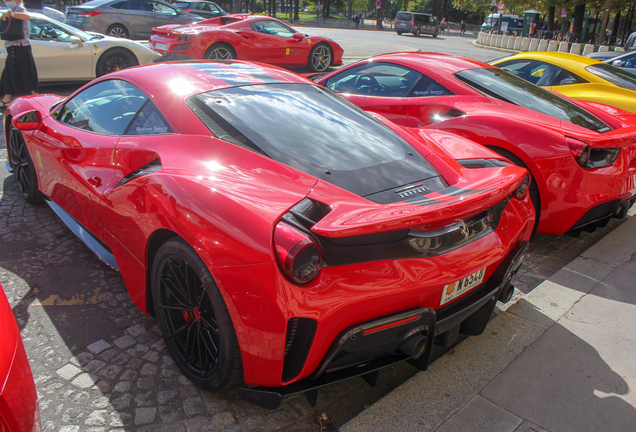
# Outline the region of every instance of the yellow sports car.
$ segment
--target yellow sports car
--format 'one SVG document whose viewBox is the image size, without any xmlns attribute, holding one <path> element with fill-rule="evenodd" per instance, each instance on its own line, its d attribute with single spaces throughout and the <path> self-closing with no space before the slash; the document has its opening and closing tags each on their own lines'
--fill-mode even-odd
<svg viewBox="0 0 636 432">
<path fill-rule="evenodd" d="M 529 52 L 518 54 L 491 62 L 493 64 L 537 85 L 553 90 L 573 99 L 597 102 L 616 107 L 636 114 L 636 75 L 620 68 L 581 55 L 553 52 Z"/>
</svg>

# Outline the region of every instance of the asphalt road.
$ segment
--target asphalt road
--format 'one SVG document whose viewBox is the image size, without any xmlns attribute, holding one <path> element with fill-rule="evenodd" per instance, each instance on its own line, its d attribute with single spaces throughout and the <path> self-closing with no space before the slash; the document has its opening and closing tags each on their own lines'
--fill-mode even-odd
<svg viewBox="0 0 636 432">
<path fill-rule="evenodd" d="M 0 175 L 0 278 L 18 321 L 36 381 L 44 430 L 68 432 L 80 431 L 318 431 L 321 427 L 314 422 L 316 412 L 341 425 L 418 371 L 406 363 L 381 371 L 377 387 L 372 388 L 359 378 L 319 390 L 317 408 L 312 408 L 303 396 L 286 399 L 279 410 L 267 411 L 238 401 L 236 388 L 214 393 L 199 390 L 180 374 L 166 351 L 154 319 L 142 315 L 131 302 L 120 275 L 99 261 L 62 223 L 46 205 L 27 206 L 20 197 L 14 178 L 2 169 Z M 500 51 L 475 48 L 472 38 L 399 36 L 392 32 L 303 28 L 304 33 L 328 35 L 343 45 L 347 62 L 384 52 L 407 50 L 439 51 L 460 54 L 481 60 L 489 60 L 502 56 Z M 620 223 L 613 220 L 608 227 L 593 234 L 585 233 L 579 238 L 539 236 L 533 238 L 526 262 L 514 282 L 522 292 L 528 292 Z M 45 86 L 41 92 L 69 94 L 79 86 Z M 0 151 L 0 163 L 4 166 L 6 154 L 3 141 Z M 446 354 L 442 349 L 436 349 L 436 357 Z"/>
</svg>

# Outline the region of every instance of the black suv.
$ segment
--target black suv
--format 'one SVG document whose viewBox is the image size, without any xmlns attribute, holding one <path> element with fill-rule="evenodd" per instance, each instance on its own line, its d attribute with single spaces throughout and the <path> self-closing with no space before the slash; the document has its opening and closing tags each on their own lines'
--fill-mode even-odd
<svg viewBox="0 0 636 432">
<path fill-rule="evenodd" d="M 439 24 L 435 18 L 430 14 L 407 12 L 398 12 L 395 21 L 395 29 L 398 35 L 405 33 L 412 33 L 416 36 L 423 34 L 428 34 L 437 37 L 439 30 Z"/>
</svg>

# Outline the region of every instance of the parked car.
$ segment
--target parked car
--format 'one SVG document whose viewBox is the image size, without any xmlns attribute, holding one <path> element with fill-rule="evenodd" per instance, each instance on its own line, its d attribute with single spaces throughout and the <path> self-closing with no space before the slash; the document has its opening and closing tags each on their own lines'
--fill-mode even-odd
<svg viewBox="0 0 636 432">
<path fill-rule="evenodd" d="M 147 64 L 159 60 L 162 56 L 147 46 L 133 41 L 85 32 L 56 21 L 41 14 L 30 12 L 30 40 L 34 57 L 38 71 L 38 78 L 41 83 L 52 82 L 85 82 L 110 72 L 141 64 Z M 4 67 L 7 50 L 3 46 L 0 50 L 0 74 Z"/>
<path fill-rule="evenodd" d="M 530 192 L 539 219 L 537 232 L 556 235 L 566 233 L 577 235 L 583 230 L 593 231 L 597 226 L 604 226 L 612 216 L 624 217 L 636 198 L 634 179 L 636 172 L 636 117 L 623 111 L 599 104 L 584 103 L 568 100 L 529 83 L 504 70 L 467 58 L 439 53 L 397 53 L 377 56 L 354 63 L 333 73 L 320 76 L 315 80 L 361 108 L 384 115 L 390 120 L 405 126 L 441 130 L 457 134 L 484 145 L 521 166 L 527 167 L 533 176 Z"/>
<path fill-rule="evenodd" d="M 514 32 L 518 32 L 522 31 L 523 27 L 524 18 L 514 14 L 503 14 L 503 18 L 502 25 L 507 22 L 507 27 L 508 31 Z M 495 30 L 499 29 L 499 20 L 502 14 L 498 13 L 488 15 L 485 21 L 481 26 L 481 31 L 488 31 Z"/>
<path fill-rule="evenodd" d="M 597 51 L 599 52 L 595 52 L 587 54 L 586 57 L 601 61 L 606 61 L 618 56 L 624 54 L 623 52 L 611 51 Z"/>
<path fill-rule="evenodd" d="M 421 34 L 427 34 L 432 36 L 435 38 L 439 33 L 439 22 L 430 14 L 410 12 L 398 12 L 395 19 L 395 29 L 398 35 L 402 35 L 404 33 L 411 33 L 417 37 Z"/>
<path fill-rule="evenodd" d="M 137 39 L 147 39 L 150 35 L 153 26 L 168 24 L 187 24 L 203 20 L 200 16 L 185 12 L 161 0 L 93 0 L 77 6 L 67 6 L 66 23 L 82 30 L 105 34 L 113 37 Z"/>
<path fill-rule="evenodd" d="M 18 327 L 12 310 L 2 286 L 0 284 L 0 336 L 0 387 L 0 432 L 37 432 L 41 430 L 40 415 L 35 384 Z"/>
<path fill-rule="evenodd" d="M 574 99 L 588 101 L 592 101 L 616 107 L 636 114 L 636 75 L 625 70 L 594 59 L 574 54 L 551 52 L 530 52 L 515 55 L 494 61 L 492 64 L 500 67 L 534 84 L 557 92 Z"/>
<path fill-rule="evenodd" d="M 277 19 L 266 16 L 238 14 L 223 16 L 207 20 L 203 22 L 184 26 L 172 25 L 153 28 L 150 43 L 156 51 L 164 54 L 166 59 L 235 59 L 255 61 L 286 67 L 307 67 L 311 70 L 322 72 L 333 66 L 342 65 L 343 49 L 334 41 L 325 37 L 304 35 Z"/>
<path fill-rule="evenodd" d="M 189 13 L 195 14 L 202 17 L 206 19 L 213 18 L 219 16 L 227 15 L 227 13 L 219 6 L 215 3 L 208 1 L 174 1 L 173 6 L 177 7 Z"/>
<path fill-rule="evenodd" d="M 167 62 L 127 69 L 99 78 L 66 97 L 43 95 L 17 99 L 7 109 L 4 119 L 10 166 L 27 203 L 45 201 L 105 261 L 120 271 L 133 302 L 144 312 L 156 316 L 169 351 L 182 372 L 196 385 L 214 390 L 241 382 L 280 389 L 242 388 L 240 397 L 274 409 L 285 389 L 300 391 L 410 358 L 421 368 L 428 366 L 434 337 L 452 341 L 458 331 L 473 335 L 483 331 L 498 299 L 507 300 L 514 290 L 509 281 L 521 263 L 534 222 L 534 212 L 527 192 L 529 175 L 500 156 L 461 137 L 437 131 L 408 130 L 351 106 L 338 96 L 291 72 L 253 62 Z"/>
<path fill-rule="evenodd" d="M 621 68 L 630 72 L 636 76 L 636 51 L 630 51 L 632 52 L 627 52 L 613 58 L 603 61 L 613 66 Z"/>
</svg>

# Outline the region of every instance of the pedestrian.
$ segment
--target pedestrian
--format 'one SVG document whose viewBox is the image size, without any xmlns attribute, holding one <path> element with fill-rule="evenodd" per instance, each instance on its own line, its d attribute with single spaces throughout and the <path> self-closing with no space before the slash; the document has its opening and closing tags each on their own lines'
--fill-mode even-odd
<svg viewBox="0 0 636 432">
<path fill-rule="evenodd" d="M 22 5 L 20 0 L 6 1 L 9 10 L 3 13 L 1 17 L 2 21 L 12 20 L 12 25 L 19 24 L 22 26 L 22 38 L 14 40 L 4 40 L 7 53 L 4 70 L 0 79 L 0 90 L 4 95 L 2 102 L 0 104 L 0 109 L 5 109 L 10 102 L 12 95 L 31 94 L 36 94 L 38 87 L 38 80 L 37 71 L 31 48 L 29 39 L 30 31 L 29 21 L 30 17 L 26 10 Z"/>
<path fill-rule="evenodd" d="M 441 23 L 440 24 L 440 31 L 443 35 L 445 33 L 445 29 L 446 29 L 448 24 L 446 20 L 446 18 L 443 18 Z"/>
<path fill-rule="evenodd" d="M 464 21 L 462 20 L 461 19 L 460 30 L 460 37 L 466 35 L 466 25 Z"/>
<path fill-rule="evenodd" d="M 355 22 L 355 28 L 357 29 L 359 28 L 360 18 L 360 14 L 357 14 L 353 19 L 354 24 Z"/>
<path fill-rule="evenodd" d="M 530 38 L 534 38 L 536 29 L 536 23 L 533 21 L 530 26 L 528 34 Z"/>
</svg>

